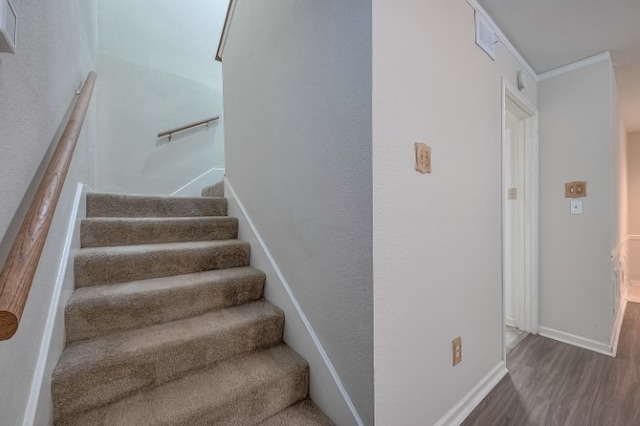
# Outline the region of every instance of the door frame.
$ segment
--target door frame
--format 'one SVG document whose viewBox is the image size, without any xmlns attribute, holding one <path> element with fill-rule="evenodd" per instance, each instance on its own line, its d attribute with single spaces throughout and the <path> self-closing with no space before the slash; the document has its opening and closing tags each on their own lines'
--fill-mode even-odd
<svg viewBox="0 0 640 426">
<path fill-rule="evenodd" d="M 538 110 L 530 101 L 526 99 L 512 83 L 503 77 L 502 82 L 502 131 L 501 135 L 502 165 L 501 175 L 502 201 L 501 217 L 502 221 L 502 295 L 503 359 L 506 363 L 506 301 L 505 297 L 506 281 L 504 272 L 505 268 L 505 243 L 507 234 L 505 227 L 505 215 L 508 189 L 505 184 L 506 168 L 510 161 L 506 156 L 508 143 L 507 136 L 507 98 L 515 104 L 529 117 L 524 119 L 525 130 L 524 153 L 524 254 L 525 258 L 524 267 L 524 296 L 525 300 L 523 316 L 523 331 L 533 334 L 537 334 L 539 325 L 539 152 L 538 129 Z"/>
</svg>

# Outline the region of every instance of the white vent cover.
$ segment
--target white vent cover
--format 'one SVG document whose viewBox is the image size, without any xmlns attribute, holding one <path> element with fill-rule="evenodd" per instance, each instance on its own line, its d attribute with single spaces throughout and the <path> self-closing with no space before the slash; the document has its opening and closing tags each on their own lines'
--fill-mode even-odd
<svg viewBox="0 0 640 426">
<path fill-rule="evenodd" d="M 495 60 L 495 33 L 492 26 L 486 19 L 486 18 L 476 11 L 475 14 L 476 44 L 486 52 L 491 58 Z"/>
<path fill-rule="evenodd" d="M 0 52 L 9 53 L 15 53 L 16 48 L 17 16 L 9 0 L 0 0 Z"/>
</svg>

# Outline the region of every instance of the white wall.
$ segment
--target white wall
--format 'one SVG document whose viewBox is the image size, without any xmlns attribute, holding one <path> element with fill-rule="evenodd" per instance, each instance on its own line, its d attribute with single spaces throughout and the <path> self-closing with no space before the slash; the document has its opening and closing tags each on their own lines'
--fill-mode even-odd
<svg viewBox="0 0 640 426">
<path fill-rule="evenodd" d="M 373 82 L 374 286 L 375 334 L 374 340 L 376 423 L 380 425 L 432 425 L 439 421 L 483 378 L 502 364 L 501 172 L 502 76 L 513 83 L 521 67 L 500 42 L 497 46 L 497 60 L 493 62 L 474 42 L 474 10 L 464 1 L 434 0 L 428 2 L 417 0 L 389 1 L 373 0 Z M 414 171 L 414 144 L 417 140 L 432 146 L 432 173 L 425 176 Z M 451 364 L 451 340 L 458 336 L 463 340 L 463 362 L 454 368 Z M 536 85 L 531 77 L 523 96 L 536 105 Z"/>
<path fill-rule="evenodd" d="M 217 115 L 222 115 L 222 94 L 221 65 L 214 58 L 227 6 L 227 1 L 190 0 L 178 2 L 167 0 L 141 0 L 133 2 L 121 0 L 100 0 L 99 5 L 99 48 L 98 65 L 101 76 L 99 149 L 100 165 L 98 176 L 99 190 L 132 193 L 170 194 L 211 168 L 224 166 L 223 121 L 205 131 L 201 128 L 190 133 L 175 137 L 171 143 L 164 140 L 157 144 L 157 133 Z"/>
<path fill-rule="evenodd" d="M 75 92 L 90 70 L 95 68 L 96 18 L 95 3 L 76 0 L 63 0 L 55 2 L 35 2 L 13 0 L 19 20 L 18 46 L 16 55 L 0 54 L 0 146 L 2 150 L 0 157 L 0 256 L 2 264 L 37 186 L 32 180 L 43 172 L 40 162 L 50 154 L 50 146 L 58 140 L 73 102 Z M 94 135 L 95 119 L 93 108 L 89 113 L 58 206 L 18 332 L 12 339 L 0 343 L 0 411 L 3 424 L 20 425 L 23 421 L 38 358 L 59 264 L 62 256 L 61 252 L 73 206 L 74 191 L 78 182 L 92 183 L 92 170 L 94 166 L 94 146 L 89 143 Z"/>
<path fill-rule="evenodd" d="M 627 160 L 628 176 L 628 206 L 629 234 L 633 237 L 629 242 L 629 278 L 634 285 L 640 285 L 640 238 L 635 238 L 632 236 L 640 236 L 640 133 L 631 133 L 628 138 Z"/>
<path fill-rule="evenodd" d="M 621 140 L 616 136 L 619 129 L 612 78 L 613 69 L 608 57 L 599 62 L 539 82 L 540 137 L 540 326 L 607 345 L 610 341 L 614 319 L 613 313 L 615 289 L 612 282 L 611 253 L 621 240 L 623 222 L 620 218 L 619 145 Z M 564 197 L 564 182 L 587 180 L 587 197 L 583 199 L 583 215 L 569 215 L 570 201 Z"/>
<path fill-rule="evenodd" d="M 369 1 L 264 0 L 259 2 L 238 2 L 224 56 L 224 76 L 227 177 L 299 301 L 365 424 L 373 424 L 372 227 L 371 148 L 371 5 Z M 311 381 L 323 369 L 311 364 Z M 332 406 L 320 406 L 331 416 Z M 270 281 L 266 287 L 278 284 Z"/>
</svg>

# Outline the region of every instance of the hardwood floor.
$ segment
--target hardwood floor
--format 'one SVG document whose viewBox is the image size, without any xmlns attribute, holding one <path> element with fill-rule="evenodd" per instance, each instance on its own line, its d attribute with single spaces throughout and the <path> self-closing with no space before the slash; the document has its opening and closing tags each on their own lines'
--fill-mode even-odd
<svg viewBox="0 0 640 426">
<path fill-rule="evenodd" d="M 625 314 L 616 359 L 538 336 L 529 336 L 508 355 L 507 362 L 510 372 L 479 405 L 464 422 L 463 426 L 535 426 L 541 425 L 584 426 L 633 426 L 640 425 L 640 304 L 628 303 Z"/>
</svg>

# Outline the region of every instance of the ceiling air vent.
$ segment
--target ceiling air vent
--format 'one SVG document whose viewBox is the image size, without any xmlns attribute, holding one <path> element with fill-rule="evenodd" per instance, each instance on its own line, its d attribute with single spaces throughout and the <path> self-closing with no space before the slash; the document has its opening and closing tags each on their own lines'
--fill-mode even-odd
<svg viewBox="0 0 640 426">
<path fill-rule="evenodd" d="M 486 18 L 476 11 L 475 14 L 476 44 L 486 52 L 491 58 L 495 60 L 495 33 L 492 26 Z"/>
</svg>

